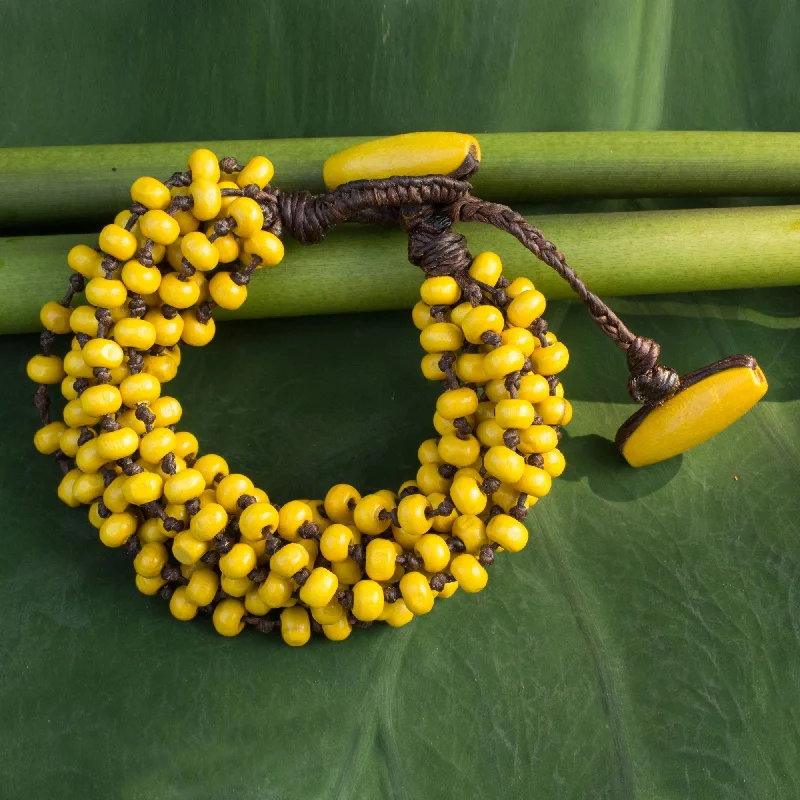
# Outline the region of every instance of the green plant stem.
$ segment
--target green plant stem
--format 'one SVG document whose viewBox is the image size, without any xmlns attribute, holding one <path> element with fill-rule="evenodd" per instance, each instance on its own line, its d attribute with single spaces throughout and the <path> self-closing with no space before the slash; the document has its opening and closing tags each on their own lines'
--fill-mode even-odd
<svg viewBox="0 0 800 800">
<path fill-rule="evenodd" d="M 725 196 L 789 195 L 800 193 L 800 134 L 755 132 L 596 132 L 479 134 L 484 164 L 475 179 L 475 193 L 487 199 L 514 203 L 577 197 Z M 95 222 L 110 218 L 129 203 L 129 185 L 142 174 L 165 178 L 184 165 L 188 154 L 196 145 L 208 146 L 221 155 L 234 155 L 242 161 L 257 153 L 269 156 L 276 165 L 275 185 L 288 189 L 322 190 L 321 165 L 329 155 L 369 137 L 172 143 L 21 148 L 0 150 L 0 228 L 11 229 L 33 224 Z"/>
<path fill-rule="evenodd" d="M 556 243 L 593 291 L 603 296 L 791 285 L 800 283 L 800 206 L 599 214 L 552 215 L 530 220 Z M 405 237 L 401 231 L 348 225 L 334 231 L 322 245 L 302 247 L 289 241 L 285 260 L 278 268 L 257 270 L 251 282 L 248 301 L 239 311 L 218 313 L 219 319 L 306 315 L 409 308 L 416 302 L 422 273 L 407 262 Z M 0 333 L 39 330 L 38 310 L 44 302 L 63 296 L 69 273 L 65 258 L 70 247 L 79 242 L 94 244 L 97 235 L 0 238 Z M 568 285 L 509 236 L 484 225 L 466 224 L 459 227 L 467 235 L 472 253 L 493 249 L 503 257 L 507 275 L 528 275 L 549 298 L 573 297 Z"/>
</svg>

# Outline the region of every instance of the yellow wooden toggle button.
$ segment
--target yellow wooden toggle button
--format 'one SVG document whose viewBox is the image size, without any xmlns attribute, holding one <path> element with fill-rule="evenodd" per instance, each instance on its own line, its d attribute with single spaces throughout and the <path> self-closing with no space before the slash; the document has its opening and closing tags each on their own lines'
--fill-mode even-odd
<svg viewBox="0 0 800 800">
<path fill-rule="evenodd" d="M 481 157 L 480 146 L 474 137 L 466 134 L 447 132 L 422 132 L 399 135 L 375 140 L 354 146 L 334 154 L 324 162 L 323 179 L 329 190 L 345 183 L 357 180 L 389 178 L 395 176 L 417 176 L 452 173 L 459 169 L 470 154 L 479 162 Z"/>
<path fill-rule="evenodd" d="M 641 409 L 627 420 L 618 431 L 616 443 L 630 466 L 639 467 L 659 462 L 684 452 L 705 441 L 732 424 L 754 406 L 766 393 L 768 386 L 766 378 L 752 356 L 739 355 L 726 358 L 681 377 L 679 391 L 660 406 Z"/>
</svg>

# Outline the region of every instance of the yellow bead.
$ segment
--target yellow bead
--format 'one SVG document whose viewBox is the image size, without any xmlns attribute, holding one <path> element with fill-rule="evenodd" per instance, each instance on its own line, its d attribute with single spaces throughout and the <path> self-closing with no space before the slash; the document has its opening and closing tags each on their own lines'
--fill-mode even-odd
<svg viewBox="0 0 800 800">
<path fill-rule="evenodd" d="M 171 272 L 163 276 L 162 280 L 158 289 L 158 293 L 164 302 L 178 309 L 186 309 L 198 302 L 200 291 L 198 284 L 194 281 L 190 280 L 181 280 L 177 273 Z"/>
<path fill-rule="evenodd" d="M 431 463 L 421 465 L 417 472 L 416 479 L 418 485 L 422 492 L 426 495 L 436 492 L 447 492 L 450 486 L 451 481 L 441 476 L 438 469 L 439 464 Z"/>
<path fill-rule="evenodd" d="M 155 400 L 151 401 L 149 405 L 150 410 L 155 416 L 154 427 L 164 427 L 175 424 L 180 421 L 182 414 L 182 408 L 179 402 L 176 398 L 168 396 L 161 396 Z M 176 451 L 176 455 L 183 457 L 183 454 Z"/>
<path fill-rule="evenodd" d="M 54 421 L 44 426 L 38 430 L 34 436 L 34 445 L 38 452 L 49 455 L 55 453 L 60 447 L 59 441 L 63 433 L 67 430 L 67 426 L 63 423 L 59 421 Z"/>
<path fill-rule="evenodd" d="M 489 378 L 483 365 L 485 355 L 481 353 L 463 353 L 458 356 L 455 366 L 456 374 L 458 378 L 466 383 L 474 383 L 478 384 L 485 383 Z"/>
<path fill-rule="evenodd" d="M 547 425 L 531 425 L 529 428 L 519 431 L 520 441 L 518 448 L 521 452 L 528 454 L 538 453 L 543 454 L 553 450 L 558 444 L 558 436 L 555 430 L 551 427 Z"/>
<path fill-rule="evenodd" d="M 267 502 L 256 502 L 247 507 L 242 513 L 239 519 L 239 527 L 242 537 L 251 542 L 259 541 L 265 537 L 266 533 L 273 533 L 278 529 L 279 514 L 277 510 Z"/>
<path fill-rule="evenodd" d="M 450 495 L 456 507 L 461 514 L 476 515 L 483 512 L 487 504 L 487 497 L 481 490 L 477 481 L 471 477 L 465 475 L 463 476 L 456 476 L 450 489 Z"/>
<path fill-rule="evenodd" d="M 81 471 L 77 469 L 73 469 L 68 472 L 62 477 L 57 490 L 57 495 L 67 506 L 76 507 L 81 503 L 73 497 L 73 489 L 76 479 L 81 475 Z"/>
<path fill-rule="evenodd" d="M 343 524 L 335 523 L 331 525 L 322 533 L 320 541 L 320 550 L 323 556 L 328 560 L 332 562 L 339 562 L 344 561 L 349 558 L 348 547 L 354 543 L 353 532 Z"/>
<path fill-rule="evenodd" d="M 467 313 L 462 322 L 463 336 L 470 342 L 474 344 L 482 344 L 482 336 L 489 332 L 500 334 L 505 326 L 505 322 L 502 312 L 490 305 L 476 306 Z"/>
<path fill-rule="evenodd" d="M 362 576 L 362 570 L 358 563 L 349 558 L 342 561 L 332 562 L 332 570 L 337 577 L 339 581 L 340 586 L 345 585 L 354 585 Z"/>
<path fill-rule="evenodd" d="M 301 588 L 299 594 L 301 601 L 312 608 L 319 608 L 327 606 L 333 599 L 338 586 L 338 580 L 334 573 L 323 567 L 314 568 L 305 583 Z"/>
<path fill-rule="evenodd" d="M 231 263 L 237 260 L 240 254 L 240 248 L 237 238 L 231 233 L 224 236 L 216 238 L 213 243 L 219 253 L 219 262 L 223 264 Z M 215 232 L 212 225 L 205 231 L 209 237 Z"/>
<path fill-rule="evenodd" d="M 230 578 L 237 579 L 245 578 L 257 565 L 255 552 L 249 544 L 240 542 L 233 545 L 232 549 L 221 557 L 219 563 L 219 567 L 222 574 Z"/>
<path fill-rule="evenodd" d="M 535 405 L 536 414 L 541 417 L 544 424 L 562 426 L 566 425 L 571 421 L 573 413 L 571 403 L 562 397 L 552 396 L 545 399 Z"/>
<path fill-rule="evenodd" d="M 77 399 L 78 395 L 74 385 L 75 383 L 76 377 L 68 374 L 61 383 L 61 395 L 68 401 Z"/>
<path fill-rule="evenodd" d="M 507 307 L 506 312 L 509 323 L 520 328 L 526 328 L 532 324 L 534 320 L 540 317 L 544 313 L 546 305 L 546 299 L 542 293 L 534 289 L 522 292 L 515 297 Z"/>
<path fill-rule="evenodd" d="M 291 598 L 293 591 L 293 585 L 291 579 L 271 570 L 265 581 L 258 587 L 258 593 L 259 597 L 265 605 L 271 608 L 278 608 L 284 606 Z"/>
<path fill-rule="evenodd" d="M 129 503 L 137 505 L 141 505 L 158 500 L 161 494 L 163 482 L 159 475 L 145 471 L 128 477 L 123 487 L 123 494 Z"/>
<path fill-rule="evenodd" d="M 550 388 L 548 382 L 543 376 L 534 374 L 527 374 L 520 377 L 520 386 L 518 392 L 518 397 L 534 404 L 539 403 L 550 395 Z"/>
<path fill-rule="evenodd" d="M 434 321 L 430 314 L 430 306 L 419 300 L 412 309 L 412 321 L 416 328 L 421 331 L 434 323 Z"/>
<path fill-rule="evenodd" d="M 270 560 L 270 569 L 287 578 L 291 577 L 300 570 L 307 566 L 309 562 L 309 552 L 299 543 L 291 543 L 284 546 L 273 555 Z"/>
<path fill-rule="evenodd" d="M 458 582 L 459 586 L 469 593 L 475 593 L 481 591 L 486 585 L 488 581 L 488 575 L 485 569 L 473 555 L 466 553 L 462 553 L 454 558 L 450 566 L 451 572 Z"/>
<path fill-rule="evenodd" d="M 486 354 L 484 361 L 484 368 L 488 376 L 493 379 L 503 378 L 513 372 L 521 370 L 525 363 L 525 357 L 519 350 L 510 345 L 502 345 Z"/>
<path fill-rule="evenodd" d="M 432 518 L 432 527 L 433 531 L 441 533 L 448 533 L 451 529 L 454 522 L 458 515 L 457 509 L 453 509 L 451 513 L 447 516 L 437 515 Z M 447 498 L 447 494 L 438 491 L 428 494 L 427 499 L 432 508 L 438 508 Z"/>
<path fill-rule="evenodd" d="M 421 359 L 421 370 L 424 377 L 428 380 L 437 381 L 446 379 L 446 375 L 439 366 L 442 355 L 441 353 L 428 353 Z"/>
<path fill-rule="evenodd" d="M 199 444 L 197 438 L 191 433 L 187 431 L 180 431 L 175 434 L 175 444 L 174 451 L 177 457 L 182 458 L 195 457 L 199 449 Z M 156 412 L 157 416 L 166 415 L 166 411 L 157 408 Z M 179 402 L 173 398 L 169 398 L 176 404 Z"/>
<path fill-rule="evenodd" d="M 524 548 L 528 540 L 528 531 L 524 525 L 506 514 L 496 514 L 489 522 L 486 528 L 488 538 L 510 552 L 518 552 Z"/>
<path fill-rule="evenodd" d="M 95 277 L 86 284 L 85 291 L 86 298 L 93 306 L 108 308 L 118 308 L 124 305 L 127 298 L 127 290 L 125 285 L 121 280 L 109 279 L 102 277 Z"/>
<path fill-rule="evenodd" d="M 376 494 L 365 495 L 358 503 L 354 511 L 354 520 L 355 524 L 361 532 L 370 535 L 375 535 L 381 533 L 387 529 L 391 522 L 390 518 L 381 518 L 381 513 L 387 510 L 387 504 L 386 499 Z"/>
<path fill-rule="evenodd" d="M 71 331 L 70 322 L 71 309 L 55 301 L 51 301 L 44 304 L 40 312 L 40 321 L 45 328 L 56 334 L 66 334 Z"/>
<path fill-rule="evenodd" d="M 398 628 L 407 624 L 413 620 L 414 615 L 408 607 L 404 599 L 402 597 L 392 604 L 391 612 L 386 619 L 387 624 L 394 628 Z"/>
<path fill-rule="evenodd" d="M 438 452 L 441 459 L 444 463 L 452 464 L 458 467 L 466 467 L 475 462 L 480 454 L 480 443 L 474 436 L 470 435 L 463 439 L 453 433 L 442 436 L 438 444 Z"/>
<path fill-rule="evenodd" d="M 182 531 L 175 536 L 172 543 L 172 553 L 176 560 L 183 564 L 196 564 L 208 551 L 210 547 L 208 543 L 200 541 L 194 537 L 190 531 Z"/>
<path fill-rule="evenodd" d="M 49 385 L 59 383 L 64 379 L 66 374 L 64 369 L 64 365 L 60 357 L 53 355 L 46 356 L 40 354 L 32 357 L 27 364 L 27 374 L 30 379 L 36 383 Z"/>
<path fill-rule="evenodd" d="M 77 468 L 86 473 L 95 473 L 105 462 L 104 458 L 98 453 L 98 438 L 91 438 L 82 445 L 80 445 L 75 456 Z"/>
<path fill-rule="evenodd" d="M 153 401 L 160 396 L 161 386 L 157 378 L 147 373 L 140 373 L 138 374 L 129 376 L 122 381 L 119 387 L 123 402 L 128 408 L 133 408 L 140 403 Z"/>
<path fill-rule="evenodd" d="M 194 466 L 202 475 L 207 485 L 211 486 L 218 477 L 221 479 L 229 474 L 229 468 L 225 459 L 218 455 L 214 454 L 207 454 L 197 459 Z"/>
<path fill-rule="evenodd" d="M 474 279 L 493 287 L 496 285 L 502 273 L 502 263 L 498 255 L 492 252 L 486 251 L 480 253 L 474 257 L 469 270 L 469 275 Z"/>
<path fill-rule="evenodd" d="M 86 365 L 93 368 L 97 367 L 114 368 L 120 366 L 124 358 L 124 354 L 121 347 L 115 342 L 111 340 L 102 338 L 98 338 L 89 340 L 80 352 Z"/>
<path fill-rule="evenodd" d="M 458 350 L 463 344 L 464 336 L 460 328 L 452 323 L 448 322 L 434 322 L 423 329 L 420 334 L 420 343 L 423 349 L 430 353 L 439 353 Z"/>
<path fill-rule="evenodd" d="M 537 497 L 543 497 L 550 491 L 552 483 L 552 478 L 548 472 L 533 465 L 526 465 L 522 478 L 513 484 L 518 491 Z"/>
<path fill-rule="evenodd" d="M 59 446 L 63 453 L 70 458 L 74 458 L 78 450 L 78 440 L 82 434 L 81 428 L 71 428 L 67 425 L 67 429 L 61 434 L 59 441 Z M 94 437 L 95 431 L 89 428 L 88 431 Z"/>
<path fill-rule="evenodd" d="M 109 224 L 104 227 L 99 236 L 99 245 L 102 251 L 121 261 L 126 261 L 132 258 L 137 248 L 137 242 L 135 236 L 120 226 L 115 224 Z"/>
<path fill-rule="evenodd" d="M 219 163 L 216 155 L 210 150 L 203 148 L 199 148 L 191 153 L 187 161 L 187 167 L 191 174 L 192 180 L 196 180 L 202 178 L 216 183 L 220 178 L 220 172 Z"/>
<path fill-rule="evenodd" d="M 88 388 L 83 392 L 80 398 L 80 402 L 83 409 L 86 414 L 96 417 L 115 413 L 122 406 L 122 400 L 120 392 L 118 388 L 109 384 L 100 384 Z"/>
<path fill-rule="evenodd" d="M 79 244 L 71 248 L 67 257 L 67 261 L 70 268 L 88 278 L 94 277 L 99 272 L 103 256 L 92 248 L 84 244 Z"/>
<path fill-rule="evenodd" d="M 395 543 L 386 539 L 379 538 L 370 541 L 366 548 L 365 572 L 373 581 L 389 581 L 394 574 L 396 567 L 396 560 L 398 553 Z"/>
<path fill-rule="evenodd" d="M 537 348 L 530 357 L 535 372 L 541 375 L 548 376 L 558 374 L 568 365 L 569 359 L 569 353 L 566 347 L 561 342 L 557 342 L 549 346 Z"/>
<path fill-rule="evenodd" d="M 139 203 L 149 209 L 159 209 L 164 210 L 170 205 L 171 199 L 170 191 L 166 185 L 154 178 L 150 177 L 140 177 L 131 185 L 131 198 L 135 203 Z"/>
<path fill-rule="evenodd" d="M 503 482 L 513 484 L 521 479 L 525 471 L 526 466 L 524 458 L 507 447 L 501 445 L 491 447 L 484 456 L 484 465 L 487 471 Z"/>
<path fill-rule="evenodd" d="M 207 271 L 214 269 L 219 261 L 219 252 L 204 233 L 198 231 L 185 234 L 180 243 L 181 253 L 196 270 Z"/>
<path fill-rule="evenodd" d="M 509 398 L 501 400 L 496 404 L 495 413 L 495 419 L 498 425 L 504 429 L 525 429 L 532 425 L 535 415 L 534 406 L 526 400 Z"/>
<path fill-rule="evenodd" d="M 562 381 L 559 381 L 553 393 L 553 396 L 563 398 L 565 393 L 564 392 L 564 385 Z"/>
<path fill-rule="evenodd" d="M 265 616 L 270 610 L 270 606 L 266 605 L 260 597 L 258 593 L 258 586 L 254 584 L 253 586 L 249 588 L 244 597 L 245 608 L 249 614 L 259 616 Z"/>
<path fill-rule="evenodd" d="M 215 571 L 208 569 L 197 569 L 191 574 L 188 585 L 186 587 L 186 599 L 196 606 L 200 607 L 209 605 L 213 600 L 219 586 L 219 579 Z"/>
<path fill-rule="evenodd" d="M 139 438 L 133 429 L 127 427 L 123 427 L 117 430 L 101 433 L 97 440 L 97 454 L 107 461 L 115 461 L 130 456 L 139 449 Z"/>
<path fill-rule="evenodd" d="M 236 224 L 233 232 L 239 237 L 244 239 L 252 237 L 257 231 L 261 230 L 264 222 L 263 212 L 256 201 L 247 197 L 237 197 L 228 207 L 227 212 L 228 216 L 233 218 Z"/>
<path fill-rule="evenodd" d="M 360 493 L 354 487 L 347 484 L 337 484 L 330 489 L 326 495 L 324 502 L 324 509 L 329 519 L 334 523 L 352 523 L 354 510 L 361 497 Z"/>
<path fill-rule="evenodd" d="M 80 399 L 77 399 L 67 402 L 62 413 L 63 420 L 69 428 L 78 428 L 84 426 L 93 426 L 99 421 L 98 417 L 87 414 L 83 409 Z"/>
<path fill-rule="evenodd" d="M 135 577 L 135 583 L 138 590 L 143 594 L 149 596 L 154 596 L 167 582 L 160 577 L 150 578 L 145 578 L 137 574 Z"/>
<path fill-rule="evenodd" d="M 105 489 L 102 497 L 104 505 L 113 513 L 120 513 L 126 510 L 128 506 L 128 502 L 124 496 L 122 489 L 123 485 L 127 478 L 123 473 L 113 480 Z"/>
<path fill-rule="evenodd" d="M 147 350 L 155 344 L 156 332 L 154 325 L 146 320 L 127 317 L 115 323 L 113 332 L 115 340 L 121 347 L 131 347 L 141 350 Z"/>
<path fill-rule="evenodd" d="M 228 310 L 236 310 L 246 301 L 248 292 L 246 285 L 239 285 L 232 278 L 230 273 L 222 271 L 213 276 L 209 284 L 209 289 L 212 297 L 219 306 Z"/>
<path fill-rule="evenodd" d="M 507 296 L 513 299 L 515 298 L 524 291 L 533 290 L 535 287 L 532 281 L 523 277 L 518 277 L 512 281 L 505 289 Z"/>
<path fill-rule="evenodd" d="M 564 471 L 566 466 L 566 462 L 562 453 L 557 449 L 552 449 L 542 455 L 544 464 L 543 469 L 552 477 L 559 477 Z"/>
<path fill-rule="evenodd" d="M 503 331 L 501 335 L 501 341 L 503 345 L 509 345 L 520 351 L 524 356 L 529 357 L 538 344 L 537 340 L 530 331 L 524 328 L 512 327 Z"/>
<path fill-rule="evenodd" d="M 83 333 L 92 336 L 96 336 L 98 329 L 98 321 L 95 316 L 96 308 L 86 305 L 75 307 L 72 312 L 70 318 L 70 325 L 74 333 Z"/>
<path fill-rule="evenodd" d="M 466 417 L 472 414 L 477 410 L 478 404 L 478 398 L 475 391 L 467 387 L 448 390 L 444 392 L 437 398 L 436 407 L 437 413 L 446 420 L 454 420 L 461 417 Z"/>
<path fill-rule="evenodd" d="M 422 442 L 418 449 L 417 454 L 420 464 L 426 464 L 431 463 L 438 464 L 443 463 L 443 459 L 439 454 L 438 443 L 436 439 L 429 439 Z"/>
<path fill-rule="evenodd" d="M 352 588 L 353 596 L 353 603 L 352 612 L 356 619 L 366 622 L 376 620 L 383 610 L 384 604 L 383 588 L 375 580 L 359 580 Z"/>
<path fill-rule="evenodd" d="M 156 577 L 160 574 L 168 559 L 168 554 L 165 546 L 161 543 L 148 543 L 143 545 L 140 551 L 134 559 L 134 568 L 136 572 L 144 577 Z"/>
<path fill-rule="evenodd" d="M 338 600 L 334 599 L 327 604 L 321 607 L 311 607 L 311 615 L 315 621 L 321 625 L 334 625 L 344 617 L 344 610 Z"/>
<path fill-rule="evenodd" d="M 417 494 L 407 495 L 407 496 L 400 500 L 397 509 L 398 520 L 402 529 L 411 536 L 419 536 L 430 530 L 432 523 L 427 514 L 433 510 L 425 495 Z"/>
<path fill-rule="evenodd" d="M 157 356 L 151 355 L 146 355 L 144 359 L 144 371 L 156 377 L 162 384 L 168 382 L 174 378 L 177 372 L 177 365 L 174 359 L 165 354 Z"/>
<path fill-rule="evenodd" d="M 275 266 L 281 262 L 284 256 L 284 245 L 278 237 L 268 231 L 258 230 L 242 242 L 243 255 L 242 260 L 248 264 L 253 256 L 257 256 L 262 259 L 259 266 L 270 267 Z"/>
<path fill-rule="evenodd" d="M 143 236 L 159 244 L 166 246 L 171 244 L 177 239 L 180 234 L 180 228 L 178 222 L 163 210 L 149 210 L 140 218 L 139 223 L 140 230 Z"/>
<path fill-rule="evenodd" d="M 468 313 L 472 310 L 473 306 L 468 302 L 463 302 L 456 306 L 456 307 L 449 311 L 449 320 L 461 328 L 464 319 Z"/>
<path fill-rule="evenodd" d="M 164 495 L 169 503 L 182 504 L 200 495 L 205 488 L 206 484 L 200 472 L 195 469 L 189 468 L 169 477 L 164 484 Z"/>
<path fill-rule="evenodd" d="M 241 512 L 240 508 L 237 504 L 239 499 L 242 495 L 251 494 L 254 486 L 251 480 L 242 474 L 233 473 L 226 476 L 219 482 L 216 489 L 218 503 L 224 507 L 227 512 L 232 514 Z"/>
<path fill-rule="evenodd" d="M 427 579 L 419 572 L 409 572 L 402 577 L 399 583 L 399 587 L 404 601 L 409 611 L 416 615 L 422 615 L 428 613 L 434 606 L 434 597 Z"/>
<path fill-rule="evenodd" d="M 242 598 L 257 585 L 246 577 L 240 578 L 234 578 L 222 574 L 220 581 L 220 586 L 223 592 L 233 597 Z"/>
<path fill-rule="evenodd" d="M 458 302 L 461 296 L 461 289 L 455 280 L 449 276 L 428 277 L 422 284 L 420 290 L 421 297 L 423 302 L 430 306 L 439 305 L 452 305 Z"/>
<path fill-rule="evenodd" d="M 248 185 L 255 184 L 262 190 L 270 181 L 274 173 L 273 163 L 263 156 L 256 156 L 251 158 L 239 173 L 236 179 L 237 185 L 242 188 Z"/>
<path fill-rule="evenodd" d="M 98 473 L 82 474 L 76 478 L 73 488 L 73 493 L 74 499 L 83 504 L 90 504 L 102 495 L 104 488 L 104 481 L 102 476 Z"/>
<path fill-rule="evenodd" d="M 415 553 L 423 559 L 425 570 L 431 573 L 435 573 L 444 570 L 450 562 L 450 552 L 443 538 L 435 533 L 427 533 L 419 537 L 415 544 L 414 549 Z"/>
<path fill-rule="evenodd" d="M 464 514 L 455 521 L 451 532 L 453 536 L 458 537 L 465 544 L 466 552 L 474 555 L 478 555 L 482 546 L 489 543 L 484 522 L 478 516 L 474 515 Z"/>
<path fill-rule="evenodd" d="M 311 634 L 311 630 L 308 612 L 300 606 L 293 607 L 284 609 L 281 613 L 281 635 L 285 643 L 294 647 L 305 645 L 309 641 Z"/>
<path fill-rule="evenodd" d="M 190 523 L 190 530 L 193 536 L 200 541 L 209 541 L 224 530 L 228 523 L 228 514 L 220 504 L 211 502 L 201 508 L 196 514 L 192 516 Z"/>
<path fill-rule="evenodd" d="M 157 463 L 173 450 L 175 439 L 175 434 L 167 428 L 156 428 L 141 438 L 139 445 L 139 451 L 142 458 L 151 463 Z"/>
<path fill-rule="evenodd" d="M 197 605 L 190 602 L 187 596 L 187 586 L 179 586 L 173 593 L 169 602 L 169 608 L 172 615 L 177 619 L 183 621 L 188 621 L 192 619 L 196 616 L 198 609 Z"/>
<path fill-rule="evenodd" d="M 232 598 L 224 598 L 215 608 L 213 614 L 213 623 L 215 628 L 218 633 L 224 636 L 237 636 L 245 626 L 242 620 L 245 614 L 245 609 L 244 605 L 240 600 Z"/>
<path fill-rule="evenodd" d="M 189 188 L 189 196 L 193 199 L 192 213 L 195 218 L 202 221 L 214 219 L 219 213 L 222 205 L 222 199 L 219 187 L 216 182 L 201 178 L 193 181 Z"/>
<path fill-rule="evenodd" d="M 281 536 L 289 541 L 298 541 L 300 538 L 298 531 L 303 524 L 312 522 L 313 517 L 313 513 L 309 505 L 303 501 L 295 500 L 286 503 L 280 508 L 279 513 L 278 532 Z"/>
<path fill-rule="evenodd" d="M 326 186 L 330 189 L 353 180 L 388 178 L 392 176 L 416 176 L 436 174 L 448 174 L 457 170 L 470 155 L 480 162 L 480 147 L 476 139 L 470 135 L 450 132 L 423 132 L 404 134 L 362 143 L 334 154 L 325 161 L 323 175 Z"/>
<path fill-rule="evenodd" d="M 127 512 L 113 514 L 105 519 L 99 531 L 99 536 L 100 540 L 105 546 L 113 548 L 120 547 L 136 532 L 138 521 L 136 517 L 132 514 Z"/>
<path fill-rule="evenodd" d="M 159 518 L 152 518 L 144 521 L 138 531 L 138 536 L 141 543 L 163 543 L 170 539 L 174 532 L 168 534 Z"/>
</svg>

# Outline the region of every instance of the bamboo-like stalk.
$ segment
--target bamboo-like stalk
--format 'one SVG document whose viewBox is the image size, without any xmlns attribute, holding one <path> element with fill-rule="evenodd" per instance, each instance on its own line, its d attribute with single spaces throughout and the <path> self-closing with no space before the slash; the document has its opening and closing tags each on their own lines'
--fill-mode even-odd
<svg viewBox="0 0 800 800">
<path fill-rule="evenodd" d="M 594 132 L 479 134 L 484 163 L 475 179 L 475 193 L 487 199 L 514 203 L 577 197 L 723 196 L 791 195 L 800 193 L 800 134 L 755 132 Z M 129 186 L 140 174 L 164 178 L 184 166 L 188 153 L 197 146 L 208 146 L 221 155 L 234 155 L 242 161 L 257 153 L 267 155 L 276 165 L 275 185 L 288 189 L 322 190 L 322 162 L 334 152 L 364 140 L 366 137 L 197 142 L 0 149 L 0 230 L 46 223 L 71 224 L 105 220 L 130 203 Z"/>
<path fill-rule="evenodd" d="M 601 214 L 552 215 L 530 220 L 556 242 L 593 291 L 605 296 L 800 284 L 800 206 L 750 208 Z M 332 232 L 324 244 L 302 247 L 289 241 L 285 261 L 278 268 L 257 270 L 251 282 L 248 301 L 238 313 L 219 313 L 218 318 L 249 318 L 410 308 L 417 299 L 421 272 L 406 261 L 406 239 L 401 231 L 348 225 Z M 76 242 L 96 243 L 96 234 L 0 239 L 0 333 L 39 330 L 38 310 L 45 301 L 62 297 L 69 276 L 65 255 Z M 571 290 L 558 276 L 507 235 L 483 225 L 466 224 L 459 227 L 467 235 L 472 253 L 493 249 L 503 257 L 507 275 L 528 275 L 549 298 L 570 298 Z"/>
</svg>

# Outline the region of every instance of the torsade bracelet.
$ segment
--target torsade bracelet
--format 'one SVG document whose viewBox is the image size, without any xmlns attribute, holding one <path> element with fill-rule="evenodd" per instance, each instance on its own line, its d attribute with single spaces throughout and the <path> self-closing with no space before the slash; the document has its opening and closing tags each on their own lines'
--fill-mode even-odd
<svg viewBox="0 0 800 800">
<path fill-rule="evenodd" d="M 189 620 L 204 611 L 221 635 L 236 636 L 247 624 L 266 634 L 278 626 L 287 645 L 304 645 L 315 632 L 337 641 L 380 620 L 396 628 L 433 609 L 435 600 L 484 589 L 497 552 L 522 550 L 529 538 L 525 518 L 566 466 L 558 442 L 573 413 L 559 378 L 570 354 L 544 322 L 545 298 L 526 277 L 505 278 L 499 256 L 490 252 L 470 255 L 465 237 L 451 229 L 457 221 L 485 222 L 509 233 L 568 282 L 602 330 L 627 355 L 630 395 L 644 407 L 623 425 L 617 438 L 623 456 L 635 467 L 663 460 L 708 438 L 746 412 L 766 392 L 767 382 L 752 356 L 734 356 L 683 377 L 658 363 L 659 344 L 633 334 L 604 302 L 589 291 L 551 241 L 510 208 L 473 197 L 469 180 L 481 162 L 479 144 L 471 135 L 426 132 L 370 142 L 333 155 L 323 167 L 328 193 L 284 192 L 270 185 L 274 166 L 260 155 L 243 165 L 200 148 L 189 156 L 187 167 L 164 182 L 144 176 L 131 185 L 132 205 L 101 231 L 96 249 L 77 244 L 66 257 L 73 272 L 64 299 L 42 307 L 42 350 L 27 363 L 42 424 L 33 441 L 40 453 L 53 455 L 64 473 L 57 494 L 70 507 L 85 505 L 103 543 L 132 555 L 138 590 L 164 598 L 176 619 Z M 179 343 L 201 347 L 215 336 L 214 308 L 237 309 L 245 302 L 252 273 L 281 263 L 287 233 L 305 245 L 319 243 L 334 226 L 350 221 L 400 226 L 408 234 L 408 257 L 425 274 L 412 318 L 421 335 L 423 376 L 444 386 L 432 421 L 437 435 L 420 444 L 418 474 L 398 488 L 361 495 L 353 485 L 335 484 L 322 500 L 294 499 L 280 505 L 217 454 L 201 454 L 195 436 L 175 429 L 183 414 L 179 400 L 161 393 L 182 362 Z M 65 403 L 61 421 L 50 421 L 49 384 L 60 384 Z M 64 359 L 52 352 L 58 334 L 73 335 Z M 72 307 L 73 298 L 83 291 L 86 303 Z"/>
</svg>

